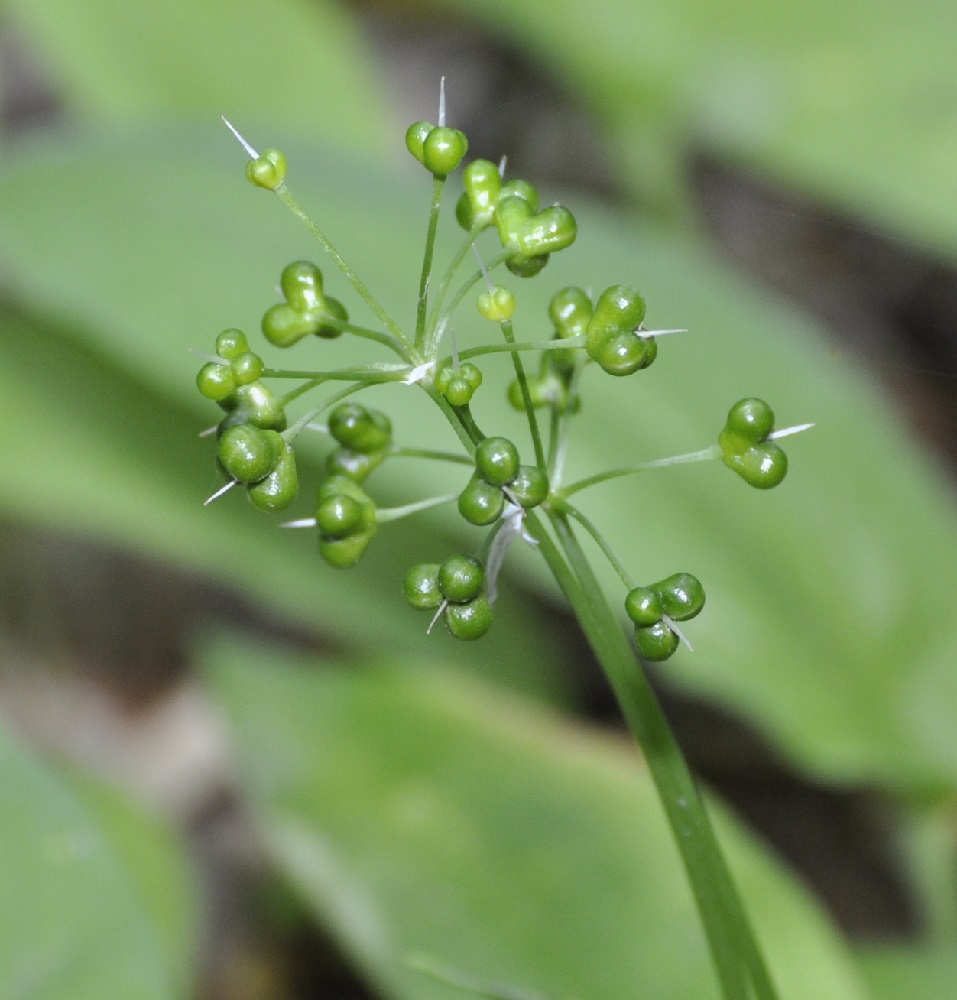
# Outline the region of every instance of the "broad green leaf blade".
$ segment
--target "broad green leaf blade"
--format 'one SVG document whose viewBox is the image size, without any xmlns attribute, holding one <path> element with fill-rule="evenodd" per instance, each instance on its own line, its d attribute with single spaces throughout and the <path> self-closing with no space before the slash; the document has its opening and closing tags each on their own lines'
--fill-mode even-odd
<svg viewBox="0 0 957 1000">
<path fill-rule="evenodd" d="M 167 831 L 109 791 L 52 770 L 0 732 L 0 841 L 5 862 L 0 867 L 0 995 L 19 1000 L 101 1000 L 105 997 L 136 997 L 145 1000 L 175 1000 L 189 996 L 196 917 L 185 859 Z"/>
<path fill-rule="evenodd" d="M 922 943 L 911 946 L 901 945 L 871 946 L 859 951 L 860 964 L 875 1000 L 938 1000 L 949 995 L 957 978 L 957 944 L 952 941 L 943 941 L 934 944 Z"/>
<path fill-rule="evenodd" d="M 538 638 L 545 630 L 544 610 L 520 606 L 502 607 L 488 645 L 456 643 L 439 630 L 431 640 L 424 634 L 429 620 L 413 612 L 402 599 L 401 581 L 408 566 L 422 558 L 422 544 L 451 549 L 455 541 L 435 532 L 426 544 L 419 533 L 404 533 L 401 524 L 383 527 L 374 543 L 375 558 L 348 572 L 332 569 L 320 560 L 313 532 L 280 529 L 280 518 L 259 514 L 237 489 L 206 509 L 201 502 L 220 485 L 212 442 L 196 437 L 201 422 L 156 394 L 152 386 L 128 377 L 61 332 L 0 312 L 3 364 L 0 368 L 0 415 L 8 427 L 21 426 L 29 413 L 29 431 L 8 438 L 8 473 L 0 479 L 0 508 L 10 516 L 90 535 L 176 565 L 249 595 L 281 620 L 297 620 L 339 642 L 369 649 L 397 643 L 426 657 L 440 655 L 475 666 L 525 690 L 558 696 L 570 653 L 556 641 Z M 290 516 L 309 516 L 319 471 L 304 457 L 300 470 L 304 494 Z"/>
<path fill-rule="evenodd" d="M 321 0 L 304 3 L 299 0 L 206 0 L 196 3 L 128 3 L 123 0 L 90 0 L 79 5 L 68 0 L 13 0 L 5 6 L 24 29 L 58 83 L 65 87 L 66 99 L 88 115 L 139 122 L 176 116 L 192 119 L 215 119 L 224 113 L 240 127 L 250 129 L 249 139 L 259 150 L 269 145 L 265 129 L 282 127 L 377 152 L 383 150 L 384 118 L 373 61 L 352 19 L 339 3 Z"/>
<path fill-rule="evenodd" d="M 793 467 L 784 485 L 758 495 L 718 463 L 664 470 L 596 488 L 575 498 L 605 533 L 635 577 L 648 583 L 684 569 L 703 579 L 709 606 L 687 629 L 697 652 L 677 656 L 667 675 L 742 712 L 803 765 L 830 779 L 883 782 L 902 789 L 928 791 L 957 784 L 957 621 L 949 610 L 957 536 L 952 495 L 917 446 L 902 433 L 893 412 L 810 326 L 740 281 L 690 243 L 575 200 L 580 238 L 532 282 L 509 281 L 520 299 L 515 324 L 520 340 L 549 336 L 545 307 L 552 291 L 571 283 L 596 290 L 616 281 L 637 284 L 649 301 L 648 327 L 688 327 L 691 333 L 662 338 L 656 365 L 625 380 L 586 372 L 584 410 L 571 438 L 568 478 L 705 447 L 715 441 L 730 403 L 749 394 L 769 399 L 782 426 L 815 420 L 816 429 L 785 442 Z M 211 137 L 172 131 L 162 138 L 100 139 L 72 149 L 56 146 L 11 160 L 0 180 L 0 262 L 21 304 L 70 328 L 176 405 L 195 407 L 197 428 L 216 419 L 192 386 L 196 363 L 186 348 L 208 345 L 222 326 L 256 327 L 283 264 L 300 256 L 323 260 L 295 222 L 270 196 L 243 183 L 237 154 Z M 291 156 L 293 188 L 399 321 L 411 322 L 428 189 L 330 153 L 281 142 Z M 418 392 L 391 386 L 373 397 L 394 418 L 400 442 L 453 448 L 451 432 L 439 430 Z M 375 475 L 385 494 L 408 501 L 461 488 L 462 474 L 390 463 Z M 474 548 L 480 533 L 464 530 L 454 513 L 441 512 L 380 536 L 401 542 L 414 561 L 442 559 L 449 552 L 433 535 L 436 523 Z M 520 419 L 493 386 L 510 378 L 507 358 L 483 363 L 486 381 L 474 405 L 481 426 L 509 435 L 528 453 Z M 289 353 L 289 364 L 335 367 L 353 361 L 354 342 L 344 338 Z M 466 347 L 492 335 L 467 304 L 455 319 L 458 344 Z M 408 561 L 370 567 L 364 580 L 397 587 Z M 544 578 L 531 551 L 515 551 L 508 566 Z M 342 279 L 325 263 L 328 290 L 355 306 Z M 522 655 L 539 643 L 530 620 L 521 634 Z M 373 626 L 380 605 L 350 602 Z M 525 615 L 511 599 L 499 602 L 503 614 Z M 448 219 L 444 248 L 460 239 Z M 375 322 L 366 309 L 355 308 L 358 322 Z M 608 571 L 610 593 L 622 587 Z M 207 480 L 189 498 L 206 495 Z M 363 344 L 361 358 L 377 356 Z"/>
<path fill-rule="evenodd" d="M 957 29 L 957 6 L 924 0 L 911 3 L 811 0 L 756 9 L 750 0 L 646 0 L 640 4 L 614 0 L 585 4 L 570 0 L 445 0 L 444 5 L 486 21 L 495 32 L 503 32 L 596 112 L 607 127 L 615 148 L 614 167 L 631 178 L 636 194 L 646 201 L 678 196 L 689 149 L 709 149 L 844 212 L 951 255 L 957 253 L 957 214 L 952 177 L 957 148 L 953 104 L 953 38 Z"/>
<path fill-rule="evenodd" d="M 422 953 L 480 980 L 506 983 L 554 998 L 577 996 L 603 1000 L 645 995 L 664 1000 L 716 997 L 709 963 L 677 855 L 648 777 L 632 748 L 577 730 L 472 682 L 428 671 L 316 669 L 263 652 L 225 645 L 209 655 L 212 683 L 227 708 L 269 846 L 281 867 L 316 913 L 338 935 L 373 984 L 388 997 L 427 1000 L 448 996 L 446 989 L 407 966 L 410 956 Z M 738 828 L 722 818 L 721 831 L 781 989 L 781 999 L 850 1000 L 866 996 L 837 942 L 807 898 Z"/>
</svg>

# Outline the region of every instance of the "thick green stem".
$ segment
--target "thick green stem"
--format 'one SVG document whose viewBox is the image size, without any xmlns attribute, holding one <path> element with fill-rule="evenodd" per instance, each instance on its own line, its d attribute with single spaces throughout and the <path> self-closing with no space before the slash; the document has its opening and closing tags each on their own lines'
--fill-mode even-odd
<svg viewBox="0 0 957 1000">
<path fill-rule="evenodd" d="M 724 1000 L 749 1000 L 748 980 L 759 1000 L 777 1000 L 775 991 L 712 828 L 701 797 L 657 699 L 597 581 L 564 514 L 550 509 L 547 513 L 562 549 L 557 547 L 536 517 L 527 517 L 526 526 L 540 544 L 540 550 L 573 607 L 591 646 L 603 667 L 628 724 L 642 748 L 682 859 L 703 925 Z"/>
<path fill-rule="evenodd" d="M 420 280 L 416 319 L 415 342 L 417 349 L 421 350 L 424 346 L 429 288 L 437 229 L 445 181 L 445 177 L 434 177 L 433 194 Z"/>
</svg>

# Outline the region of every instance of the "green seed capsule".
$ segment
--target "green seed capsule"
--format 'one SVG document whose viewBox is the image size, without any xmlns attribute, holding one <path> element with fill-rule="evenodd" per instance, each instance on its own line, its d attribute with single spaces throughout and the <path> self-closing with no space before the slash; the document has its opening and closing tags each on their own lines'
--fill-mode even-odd
<svg viewBox="0 0 957 1000">
<path fill-rule="evenodd" d="M 536 466 L 530 465 L 520 465 L 515 476 L 508 485 L 509 492 L 525 510 L 539 505 L 547 498 L 549 491 L 549 484 L 547 476 Z"/>
<path fill-rule="evenodd" d="M 463 173 L 463 183 L 465 190 L 456 207 L 456 219 L 466 231 L 488 228 L 494 221 L 494 210 L 502 185 L 498 167 L 490 161 L 479 159 L 468 164 Z"/>
<path fill-rule="evenodd" d="M 542 271 L 550 258 L 548 254 L 526 257 L 518 253 L 517 255 L 506 260 L 506 267 L 514 275 L 525 278 L 533 277 Z"/>
<path fill-rule="evenodd" d="M 438 583 L 444 598 L 451 602 L 462 603 L 469 601 L 478 596 L 485 582 L 485 571 L 481 563 L 473 557 L 461 553 L 450 557 L 441 564 L 438 573 Z"/>
<path fill-rule="evenodd" d="M 625 600 L 625 609 L 629 618 L 638 626 L 647 627 L 661 621 L 664 611 L 660 595 L 651 587 L 636 587 L 628 593 Z"/>
<path fill-rule="evenodd" d="M 373 470 L 381 464 L 388 455 L 388 451 L 384 450 L 367 454 L 342 447 L 336 449 L 327 456 L 325 467 L 328 474 L 333 475 L 345 475 L 358 483 L 363 482 Z"/>
<path fill-rule="evenodd" d="M 307 261 L 295 261 L 286 266 L 281 274 L 280 285 L 286 301 L 273 306 L 264 314 L 261 325 L 263 334 L 269 342 L 278 347 L 287 348 L 311 333 L 329 340 L 341 336 L 342 330 L 337 324 L 347 321 L 347 312 L 339 301 L 324 294 L 322 274 L 318 267 Z"/>
<path fill-rule="evenodd" d="M 392 423 L 385 414 L 377 410 L 369 409 L 357 403 L 347 402 L 339 405 L 330 414 L 328 424 L 331 435 L 341 444 L 353 451 L 369 454 L 383 450 L 392 443 Z"/>
<path fill-rule="evenodd" d="M 705 602 L 705 592 L 698 578 L 688 573 L 677 573 L 656 584 L 652 584 L 652 589 L 659 594 L 664 614 L 676 621 L 689 620 L 701 612 Z"/>
<path fill-rule="evenodd" d="M 197 375 L 197 386 L 201 394 L 208 399 L 220 403 L 227 399 L 233 392 L 238 387 L 230 366 L 211 362 L 204 365 Z"/>
<path fill-rule="evenodd" d="M 668 659 L 677 649 L 679 642 L 678 636 L 665 622 L 660 621 L 647 627 L 636 626 L 635 631 L 636 646 L 640 656 L 649 661 L 662 661 Z"/>
<path fill-rule="evenodd" d="M 514 443 L 503 437 L 488 437 L 477 446 L 475 453 L 475 462 L 478 475 L 491 485 L 501 487 L 513 480 L 519 468 L 519 455 Z"/>
<path fill-rule="evenodd" d="M 435 177 L 444 178 L 458 167 L 468 150 L 468 142 L 465 134 L 456 129 L 443 126 L 438 126 L 431 130 L 424 141 L 422 161 L 425 166 Z"/>
<path fill-rule="evenodd" d="M 480 638 L 488 632 L 492 624 L 493 614 L 491 606 L 485 596 L 480 596 L 465 604 L 450 604 L 445 608 L 444 619 L 447 629 L 455 638 L 465 641 L 472 641 Z"/>
<path fill-rule="evenodd" d="M 284 410 L 269 389 L 257 381 L 248 385 L 239 386 L 231 396 L 219 403 L 229 411 L 220 425 L 220 433 L 232 426 L 243 424 L 252 424 L 262 429 L 281 431 L 286 429 L 287 423 Z"/>
<path fill-rule="evenodd" d="M 504 509 L 505 499 L 501 489 L 490 484 L 476 474 L 470 481 L 460 495 L 458 501 L 458 508 L 464 519 L 473 525 L 484 526 L 492 523 L 500 517 Z"/>
<path fill-rule="evenodd" d="M 434 610 L 443 602 L 443 595 L 440 589 L 438 580 L 439 564 L 433 563 L 415 565 L 410 568 L 405 577 L 404 586 L 405 597 L 410 606 L 418 610 Z"/>
<path fill-rule="evenodd" d="M 483 317 L 494 322 L 503 322 L 511 319 L 514 314 L 516 303 L 514 294 L 503 286 L 495 285 L 492 290 L 479 295 L 477 302 L 478 310 Z"/>
<path fill-rule="evenodd" d="M 249 345 L 245 334 L 237 329 L 228 329 L 221 332 L 216 338 L 216 354 L 225 360 L 230 361 L 249 351 Z"/>
<path fill-rule="evenodd" d="M 769 439 L 774 427 L 774 415 L 768 403 L 756 398 L 748 398 L 739 401 L 731 408 L 724 428 L 718 436 L 723 462 L 755 488 L 768 489 L 777 486 L 787 475 L 788 461 L 785 452 L 775 443 Z"/>
<path fill-rule="evenodd" d="M 586 347 L 587 353 L 606 373 L 617 376 L 626 376 L 651 365 L 657 356 L 657 345 L 654 338 L 644 338 L 632 332 L 610 335 L 596 343 L 590 333 Z"/>
<path fill-rule="evenodd" d="M 220 463 L 230 477 L 243 483 L 252 483 L 262 479 L 273 469 L 285 444 L 281 436 L 274 431 L 263 430 L 253 424 L 245 424 L 227 428 L 219 438 L 217 452 Z"/>
<path fill-rule="evenodd" d="M 596 303 L 593 316 L 588 325 L 590 330 L 601 330 L 607 333 L 621 333 L 637 329 L 645 317 L 646 309 L 644 299 L 635 289 L 621 285 L 614 285 L 603 291 Z"/>
<path fill-rule="evenodd" d="M 751 486 L 760 489 L 770 489 L 780 484 L 786 476 L 788 469 L 788 461 L 786 453 L 775 443 L 769 441 L 759 445 L 752 446 L 742 453 L 721 454 L 724 464 L 741 476 Z"/>
<path fill-rule="evenodd" d="M 245 169 L 246 179 L 257 186 L 274 191 L 282 184 L 286 173 L 287 165 L 286 158 L 281 151 L 274 149 L 267 149 L 259 156 L 247 162 Z"/>
<path fill-rule="evenodd" d="M 582 289 L 574 287 L 568 287 L 561 290 L 552 297 L 549 306 L 549 314 L 558 337 L 564 339 L 583 335 L 594 311 L 591 301 Z"/>
<path fill-rule="evenodd" d="M 236 385 L 248 385 L 258 380 L 265 368 L 262 358 L 249 350 L 231 359 L 229 367 L 234 377 Z"/>
<path fill-rule="evenodd" d="M 298 493 L 298 476 L 294 453 L 290 446 L 285 445 L 279 456 L 275 465 L 266 477 L 248 487 L 247 494 L 250 500 L 257 508 L 269 512 L 284 510 L 293 503 Z"/>
<path fill-rule="evenodd" d="M 429 134 L 435 127 L 432 123 L 424 121 L 418 121 L 409 126 L 406 133 L 405 140 L 408 151 L 413 155 L 417 161 L 424 165 L 424 147 L 425 141 Z"/>
<path fill-rule="evenodd" d="M 743 399 L 734 404 L 729 411 L 725 427 L 730 434 L 735 434 L 750 443 L 762 442 L 772 433 L 774 426 L 774 414 L 770 406 L 763 400 L 751 397 Z"/>
<path fill-rule="evenodd" d="M 363 527 L 363 519 L 362 508 L 357 500 L 343 494 L 337 494 L 326 498 L 317 505 L 316 514 L 316 525 L 321 534 L 334 538 L 343 538 L 354 534 Z"/>
<path fill-rule="evenodd" d="M 359 485 L 346 476 L 338 475 L 325 480 L 319 488 L 316 508 L 320 555 L 331 565 L 337 568 L 349 568 L 356 564 L 376 532 L 376 507 L 372 500 Z M 337 534 L 324 534 L 320 523 L 328 518 Z M 336 514 L 336 504 L 329 501 L 337 501 L 341 511 L 349 511 L 339 519 Z M 344 535 L 338 536 L 339 532 L 345 530 L 345 520 L 348 515 L 350 526 Z M 357 517 L 353 507 L 346 500 L 353 501 L 358 509 Z"/>
</svg>

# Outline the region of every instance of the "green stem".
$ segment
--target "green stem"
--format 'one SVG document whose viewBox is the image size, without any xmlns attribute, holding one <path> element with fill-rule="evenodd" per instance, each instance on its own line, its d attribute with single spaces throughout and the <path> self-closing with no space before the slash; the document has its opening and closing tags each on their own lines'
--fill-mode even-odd
<svg viewBox="0 0 957 1000">
<path fill-rule="evenodd" d="M 720 457 L 721 453 L 719 445 L 714 445 L 698 451 L 651 461 L 632 466 L 610 470 L 572 483 L 560 490 L 560 495 L 566 498 L 588 487 L 617 478 L 628 476 L 658 468 L 708 461 Z"/>
<path fill-rule="evenodd" d="M 776 994 L 696 786 L 657 699 L 597 581 L 562 511 L 547 511 L 562 550 L 557 547 L 535 516 L 526 517 L 526 527 L 540 543 L 540 550 L 573 607 L 585 633 L 608 678 L 628 724 L 642 748 L 676 844 L 680 852 L 701 919 L 724 1000 L 749 1000 L 748 978 L 759 1000 L 776 1000 Z"/>
<path fill-rule="evenodd" d="M 523 403 L 536 457 L 536 463 L 542 474 L 546 473 L 546 462 L 536 414 L 532 401 L 527 378 L 522 360 L 518 351 L 514 349 L 516 344 L 511 320 L 504 320 L 499 324 L 507 344 L 512 347 L 511 356 L 516 376 L 522 396 Z"/>
<path fill-rule="evenodd" d="M 412 346 L 399 326 L 385 310 L 323 232 L 302 209 L 287 187 L 283 184 L 274 192 L 293 214 L 297 216 L 310 233 L 336 265 L 381 322 L 407 350 L 411 350 Z"/>
<path fill-rule="evenodd" d="M 433 188 L 433 195 L 422 266 L 417 307 L 415 338 L 416 347 L 420 350 L 424 347 L 428 297 L 437 227 L 445 181 L 445 177 L 434 177 Z"/>
<path fill-rule="evenodd" d="M 559 496 L 551 498 L 550 503 L 552 508 L 577 520 L 593 539 L 614 569 L 628 590 L 634 589 L 635 585 L 627 570 L 618 558 L 605 538 L 591 520 L 579 510 Z"/>
</svg>

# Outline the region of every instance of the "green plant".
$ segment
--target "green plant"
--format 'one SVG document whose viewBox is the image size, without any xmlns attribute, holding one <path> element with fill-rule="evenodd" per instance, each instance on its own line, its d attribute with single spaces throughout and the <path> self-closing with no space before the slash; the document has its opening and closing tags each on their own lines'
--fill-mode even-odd
<svg viewBox="0 0 957 1000">
<path fill-rule="evenodd" d="M 366 487 L 367 477 L 381 464 L 402 455 L 471 466 L 471 477 L 457 496 L 458 511 L 469 525 L 488 528 L 474 553 L 412 566 L 405 578 L 405 598 L 414 609 L 432 612 L 456 639 L 477 640 L 491 629 L 499 575 L 509 546 L 520 538 L 541 552 L 604 670 L 630 727 L 645 753 L 694 894 L 724 1000 L 773 1000 L 777 995 L 700 797 L 659 704 L 582 547 L 578 529 L 591 539 L 622 579 L 624 610 L 633 624 L 636 652 L 646 660 L 666 661 L 687 638 L 678 624 L 699 615 L 706 597 L 698 578 L 678 572 L 659 582 L 638 587 L 599 529 L 570 498 L 610 480 L 662 467 L 719 458 L 750 485 L 764 490 L 782 483 L 788 462 L 776 440 L 811 425 L 774 430 L 774 415 L 768 403 L 750 397 L 732 405 L 716 446 L 565 482 L 570 425 L 583 406 L 584 387 L 594 367 L 613 377 L 630 376 L 649 367 L 658 358 L 658 336 L 684 331 L 645 329 L 646 301 L 632 286 L 610 285 L 594 300 L 580 287 L 563 287 L 550 299 L 551 339 L 520 341 L 513 325 L 518 296 L 490 279 L 502 265 L 519 279 L 539 276 L 553 254 L 572 246 L 578 232 L 575 217 L 561 204 L 541 208 L 537 189 L 526 180 L 504 180 L 501 167 L 479 159 L 468 164 L 455 216 L 466 234 L 444 272 L 434 271 L 436 237 L 447 177 L 462 163 L 468 144 L 463 132 L 445 126 L 444 81 L 438 125 L 417 121 L 406 133 L 406 147 L 433 177 L 432 199 L 412 330 L 403 329 L 299 204 L 286 184 L 287 158 L 278 150 L 257 151 L 226 121 L 250 157 L 245 170 L 250 183 L 274 193 L 299 218 L 378 321 L 377 327 L 356 326 L 339 300 L 325 296 L 323 275 L 315 264 L 298 260 L 284 268 L 280 283 L 286 301 L 269 308 L 262 320 L 262 334 L 274 347 L 289 348 L 310 335 L 326 340 L 344 334 L 371 341 L 389 352 L 387 359 L 335 369 L 269 368 L 237 330 L 218 335 L 215 355 L 197 374 L 198 391 L 226 411 L 218 427 L 218 462 L 228 481 L 209 500 L 242 483 L 255 506 L 274 511 L 293 503 L 297 486 L 291 444 L 307 428 L 327 433 L 338 445 L 328 456 L 313 516 L 285 524 L 317 532 L 319 553 L 333 568 L 352 568 L 362 558 L 380 526 L 455 499 L 443 494 L 397 508 L 380 509 Z M 456 435 L 464 452 L 445 453 L 394 444 L 390 418 L 346 397 L 394 382 L 425 393 Z M 526 417 L 534 463 L 522 464 L 517 446 L 503 435 L 486 435 L 471 407 L 475 393 L 494 391 L 475 362 L 504 351 L 512 360 L 515 381 L 499 388 Z M 453 329 L 458 308 L 472 294 L 482 318 L 499 326 L 500 338 L 461 349 Z M 287 427 L 287 406 L 344 382 Z M 486 264 L 478 238 L 492 228 L 499 244 Z M 294 381 L 295 387 L 275 397 L 262 380 Z M 529 378 L 524 356 L 539 354 L 538 377 Z M 479 268 L 461 280 L 458 273 L 473 252 Z M 328 410 L 325 426 L 314 422 Z"/>
</svg>

